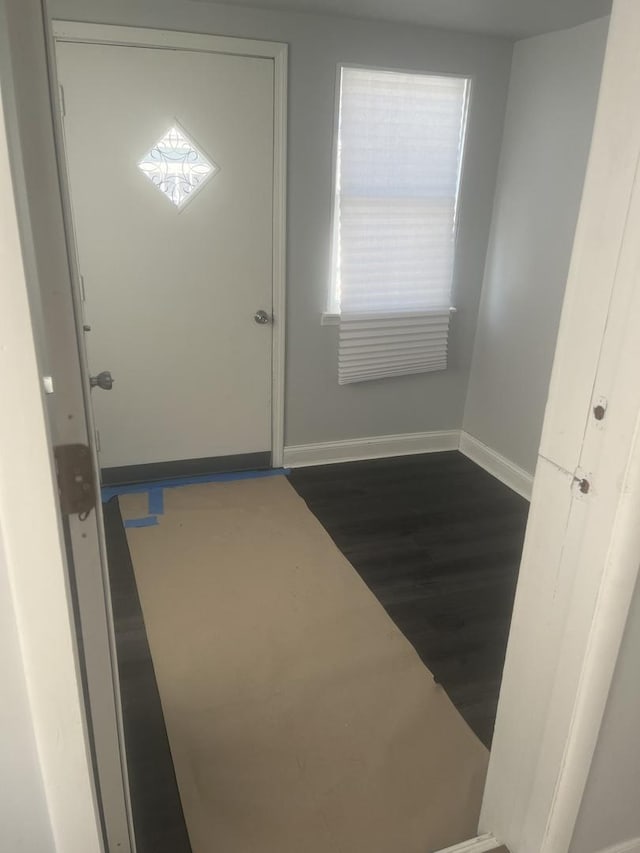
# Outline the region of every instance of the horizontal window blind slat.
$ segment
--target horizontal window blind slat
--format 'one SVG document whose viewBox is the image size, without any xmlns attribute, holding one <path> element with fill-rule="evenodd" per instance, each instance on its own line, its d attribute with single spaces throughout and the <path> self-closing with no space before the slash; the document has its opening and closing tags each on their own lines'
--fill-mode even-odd
<svg viewBox="0 0 640 853">
<path fill-rule="evenodd" d="M 343 367 L 341 371 L 341 376 L 364 375 L 368 373 L 378 373 L 388 370 L 394 370 L 402 367 L 413 370 L 417 370 L 418 368 L 430 366 L 434 364 L 446 364 L 446 356 L 434 355 L 434 356 L 417 360 L 413 364 L 409 365 L 405 363 L 399 365 L 378 363 L 374 364 L 347 366 Z"/>
<path fill-rule="evenodd" d="M 373 332 L 362 330 L 355 332 L 342 332 L 341 337 L 341 342 L 345 350 L 365 346 L 391 346 L 405 342 L 408 345 L 415 342 L 424 342 L 447 339 L 448 333 L 448 325 L 432 327 L 419 327 L 413 330 L 400 327 L 389 331 L 378 329 Z"/>
<path fill-rule="evenodd" d="M 339 362 L 344 364 L 359 359 L 393 358 L 398 357 L 416 358 L 426 353 L 437 352 L 441 353 L 447 349 L 446 338 L 426 344 L 419 342 L 411 346 L 388 346 L 382 345 L 378 347 L 358 347 L 350 349 L 342 349 L 339 354 Z"/>
<path fill-rule="evenodd" d="M 449 312 L 445 315 L 434 315 L 430 317 L 418 319 L 407 318 L 386 321 L 375 318 L 368 320 L 341 320 L 341 338 L 347 345 L 350 340 L 356 340 L 360 338 L 373 339 L 377 337 L 396 336 L 405 337 L 418 336 L 422 337 L 447 331 L 449 327 Z"/>
<path fill-rule="evenodd" d="M 398 335 L 388 336 L 384 335 L 374 336 L 361 335 L 347 339 L 343 337 L 340 355 L 347 355 L 353 352 L 359 352 L 367 349 L 387 351 L 396 348 L 414 349 L 420 346 L 446 345 L 448 334 L 448 328 L 443 328 L 431 334 L 420 333 L 409 335 Z"/>
<path fill-rule="evenodd" d="M 403 367 L 392 369 L 379 370 L 364 372 L 360 371 L 349 374 L 344 374 L 338 379 L 341 385 L 378 379 L 390 378 L 396 376 L 401 376 L 412 375 L 442 370 L 446 369 L 446 361 L 422 365 L 412 368 Z"/>
<path fill-rule="evenodd" d="M 387 371 L 395 371 L 402 368 L 408 370 L 419 372 L 420 369 L 430 367 L 436 364 L 446 364 L 446 357 L 442 356 L 435 356 L 418 360 L 413 364 L 409 365 L 405 363 L 397 364 L 385 364 L 381 363 L 364 365 L 355 365 L 351 367 L 344 367 L 340 373 L 340 378 L 358 375 L 365 375 L 375 373 L 381 373 Z"/>
<path fill-rule="evenodd" d="M 359 345 L 341 348 L 338 358 L 346 361 L 353 358 L 402 355 L 410 356 L 428 351 L 444 351 L 447 347 L 447 341 L 446 334 L 426 341 L 414 340 L 409 343 L 397 340 L 393 342 L 383 341 L 372 346 L 367 342 L 359 342 Z"/>
<path fill-rule="evenodd" d="M 411 365 L 402 364 L 396 365 L 381 365 L 365 367 L 358 366 L 350 370 L 343 370 L 340 379 L 348 381 L 355 381 L 356 376 L 357 378 L 368 377 L 375 378 L 392 375 L 402 375 L 412 373 L 429 372 L 438 369 L 442 369 L 446 364 L 446 360 L 433 359 Z"/>
<path fill-rule="evenodd" d="M 343 361 L 339 361 L 339 369 L 344 371 L 365 370 L 370 368 L 406 366 L 414 367 L 420 364 L 430 363 L 433 361 L 444 361 L 446 356 L 439 352 L 425 353 L 419 356 L 409 357 L 393 357 L 385 358 L 381 357 L 366 359 Z"/>
<path fill-rule="evenodd" d="M 356 329 L 360 323 L 364 329 L 369 330 L 378 326 L 384 329 L 397 327 L 399 328 L 424 327 L 445 323 L 449 321 L 450 311 L 427 313 L 418 310 L 405 312 L 402 316 L 393 315 L 385 317 L 385 312 L 373 312 L 351 313 L 342 316 L 345 329 Z"/>
<path fill-rule="evenodd" d="M 433 359 L 411 365 L 402 364 L 400 365 L 385 365 L 371 366 L 364 368 L 359 366 L 351 370 L 344 370 L 341 374 L 340 379 L 348 381 L 363 377 L 379 377 L 391 375 L 400 375 L 412 373 L 428 372 L 432 370 L 439 369 L 446 365 L 446 360 Z"/>
<path fill-rule="evenodd" d="M 345 323 L 356 322 L 361 322 L 365 323 L 374 322 L 386 323 L 391 322 L 408 321 L 419 322 L 423 320 L 440 316 L 445 317 L 449 316 L 451 308 L 450 304 L 440 303 L 439 305 L 417 312 L 415 311 L 393 310 L 382 312 L 372 310 L 356 314 L 351 314 L 347 311 L 343 312 L 342 316 Z"/>
<path fill-rule="evenodd" d="M 359 354 L 365 352 L 389 352 L 402 350 L 406 352 L 427 347 L 447 347 L 447 329 L 437 334 L 428 336 L 422 335 L 402 336 L 369 338 L 363 336 L 343 342 L 344 346 L 340 348 L 340 358 Z"/>
</svg>

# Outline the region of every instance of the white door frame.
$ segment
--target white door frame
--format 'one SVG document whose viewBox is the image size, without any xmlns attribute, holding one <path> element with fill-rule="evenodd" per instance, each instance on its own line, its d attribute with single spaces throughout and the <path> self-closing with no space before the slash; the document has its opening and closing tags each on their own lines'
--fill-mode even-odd
<svg viewBox="0 0 640 853">
<path fill-rule="evenodd" d="M 20 645 L 21 663 L 29 701 L 30 723 L 33 728 L 48 815 L 34 815 L 34 821 L 50 822 L 56 850 L 92 853 L 103 851 L 102 838 L 78 664 L 76 657 L 73 617 L 68 594 L 68 569 L 56 488 L 49 427 L 46 417 L 36 348 L 33 336 L 33 321 L 19 233 L 19 217 L 13 197 L 3 110 L 4 96 L 0 104 L 0 183 L 4 190 L 0 197 L 0 252 L 3 280 L 0 289 L 0 376 L 4 408 L 13 415 L 0 418 L 0 527 Z M 23 826 L 14 832 L 28 844 L 29 831 Z"/>
<path fill-rule="evenodd" d="M 640 243 L 640 112 L 636 106 L 640 75 L 637 47 L 640 37 L 640 4 L 635 0 L 614 0 L 594 133 L 569 272 L 510 635 L 479 831 L 492 833 L 516 853 L 566 853 L 570 845 L 596 745 L 640 564 L 640 387 L 637 376 L 640 362 Z"/>
<path fill-rule="evenodd" d="M 12 13 L 8 20 L 10 45 L 13 49 L 11 72 L 2 82 L 11 96 L 9 130 L 11 138 L 11 160 L 27 286 L 29 294 L 39 370 L 49 383 L 46 409 L 50 446 L 76 444 L 91 446 L 95 481 L 98 485 L 98 466 L 93 439 L 88 374 L 84 352 L 78 278 L 65 168 L 58 141 L 62 138 L 58 103 L 53 44 L 43 0 L 3 0 Z M 71 515 L 60 518 L 66 546 L 65 581 L 73 614 L 75 647 L 90 755 L 105 846 L 123 853 L 133 853 L 134 849 L 125 754 L 103 524 L 98 495 L 96 511 L 83 516 Z"/>
<path fill-rule="evenodd" d="M 70 568 L 57 492 L 52 447 L 61 434 L 43 395 L 42 375 L 55 361 L 47 356 L 39 322 L 39 280 L 32 250 L 37 231 L 30 217 L 20 145 L 18 112 L 24 108 L 24 65 L 46 106 L 37 126 L 55 169 L 41 0 L 0 1 L 0 187 L 0 259 L 2 270 L 0 293 L 0 377 L 3 415 L 0 420 L 0 529 L 19 641 L 20 661 L 28 696 L 29 718 L 35 737 L 40 778 L 33 783 L 43 787 L 48 815 L 33 814 L 34 823 L 50 823 L 54 849 L 71 853 L 101 853 L 105 850 L 97 790 L 76 641 L 76 630 L 69 590 Z M 70 283 L 65 265 L 64 295 L 71 347 L 65 366 L 76 387 L 77 415 L 84 424 L 83 393 L 73 356 L 76 352 Z M 18 824 L 26 812 L 15 815 L 15 833 L 29 847 L 30 828 Z M 27 46 L 15 35 L 18 19 L 29 36 Z M 81 425 L 71 439 L 63 434 L 61 441 L 84 441 Z M 64 237 L 54 244 L 66 258 Z M 38 64 L 29 53 L 33 46 L 41 53 Z M 49 200 L 59 207 L 55 184 Z M 21 51 L 20 60 L 12 57 L 10 46 Z M 37 809 L 40 790 L 34 792 L 33 807 Z M 55 279 L 55 260 L 51 258 L 50 276 Z M 41 104 L 34 99 L 28 108 L 36 110 Z M 38 152 L 40 140 L 30 140 Z M 118 753 L 117 738 L 112 746 Z"/>
<path fill-rule="evenodd" d="M 274 141 L 273 178 L 273 226 L 272 297 L 273 303 L 271 414 L 271 450 L 273 467 L 283 466 L 284 444 L 285 367 L 286 281 L 286 184 L 287 162 L 287 84 L 288 46 L 283 43 L 193 33 L 53 20 L 52 27 L 55 42 L 74 42 L 113 45 L 164 48 L 271 59 L 274 63 Z"/>
</svg>

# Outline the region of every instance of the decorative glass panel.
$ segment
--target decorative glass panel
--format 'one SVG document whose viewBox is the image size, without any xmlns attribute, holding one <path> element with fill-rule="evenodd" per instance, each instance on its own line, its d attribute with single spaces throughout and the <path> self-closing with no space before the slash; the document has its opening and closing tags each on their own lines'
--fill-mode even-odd
<svg viewBox="0 0 640 853">
<path fill-rule="evenodd" d="M 173 125 L 138 164 L 139 168 L 149 179 L 178 209 L 218 171 L 219 167 L 205 156 L 177 125 Z"/>
</svg>

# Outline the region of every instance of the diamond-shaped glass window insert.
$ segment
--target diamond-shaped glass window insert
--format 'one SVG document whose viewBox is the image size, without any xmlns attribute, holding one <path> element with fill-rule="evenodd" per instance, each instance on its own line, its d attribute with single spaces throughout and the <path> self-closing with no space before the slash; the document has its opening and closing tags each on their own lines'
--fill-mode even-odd
<svg viewBox="0 0 640 853">
<path fill-rule="evenodd" d="M 219 166 L 206 157 L 175 123 L 138 163 L 138 167 L 148 178 L 176 207 L 180 208 L 219 171 Z"/>
</svg>

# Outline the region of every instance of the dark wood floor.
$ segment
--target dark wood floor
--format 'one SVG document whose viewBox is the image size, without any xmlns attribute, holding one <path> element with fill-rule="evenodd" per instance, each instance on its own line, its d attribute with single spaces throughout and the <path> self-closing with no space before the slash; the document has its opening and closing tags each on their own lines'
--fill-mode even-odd
<svg viewBox="0 0 640 853">
<path fill-rule="evenodd" d="M 181 805 L 153 666 L 125 532 L 117 500 L 116 497 L 103 506 L 107 546 L 126 751 L 137 853 L 192 853 Z"/>
<path fill-rule="evenodd" d="M 411 643 L 481 739 L 490 745 L 528 504 L 457 452 L 297 469 L 289 479 Z M 138 853 L 191 853 L 134 576 L 119 507 L 115 498 L 104 509 L 128 767 Z"/>
<path fill-rule="evenodd" d="M 437 679 L 474 731 L 488 747 L 491 741 L 529 503 L 456 451 L 433 454 L 297 469 L 292 472 L 289 479 Z"/>
</svg>

